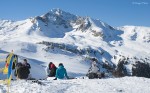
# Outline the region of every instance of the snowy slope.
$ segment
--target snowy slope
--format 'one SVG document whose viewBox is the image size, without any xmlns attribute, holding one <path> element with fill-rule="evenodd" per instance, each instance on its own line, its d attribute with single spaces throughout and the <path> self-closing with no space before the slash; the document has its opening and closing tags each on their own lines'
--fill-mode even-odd
<svg viewBox="0 0 150 93">
<path fill-rule="evenodd" d="M 149 27 L 145 27 L 129 26 L 125 26 L 118 29 L 125 31 L 123 32 L 125 33 L 121 35 L 123 39 L 123 45 L 124 43 L 123 48 L 127 48 L 127 49 L 131 50 L 130 53 L 127 54 L 130 55 L 135 56 L 135 55 L 139 57 L 142 56 L 144 56 L 150 53 L 149 49 L 150 50 L 149 44 L 150 46 L 149 42 L 150 44 L 150 29 Z"/>
<path fill-rule="evenodd" d="M 125 26 L 116 28 L 112 27 L 104 22 L 100 20 L 96 20 L 89 17 L 83 17 L 74 15 L 59 9 L 54 9 L 49 12 L 43 15 L 16 22 L 8 20 L 0 20 L 0 49 L 9 52 L 14 49 L 14 53 L 19 55 L 21 60 L 22 56 L 23 57 L 28 59 L 33 69 L 32 71 L 34 78 L 45 78 L 46 73 L 42 74 L 38 76 L 39 73 L 43 73 L 48 63 L 51 61 L 55 63 L 57 67 L 59 63 L 63 63 L 67 70 L 70 76 L 84 76 L 87 72 L 91 64 L 91 60 L 93 57 L 98 59 L 100 64 L 106 64 L 112 68 L 113 68 L 118 64 L 118 60 L 123 56 L 131 58 L 136 57 L 140 59 L 150 58 L 149 53 L 150 55 L 150 28 L 148 27 Z M 40 72 L 36 74 L 36 69 L 39 64 L 40 66 Z M 129 67 L 130 71 L 134 62 L 131 62 L 128 67 Z M 101 71 L 106 71 L 106 68 L 103 68 L 102 65 L 100 67 Z M 115 55 L 118 59 L 113 59 Z M 149 62 L 150 64 L 150 61 L 146 61 Z"/>
<path fill-rule="evenodd" d="M 29 81 L 21 80 L 16 81 L 12 81 L 12 86 L 11 84 L 10 92 L 15 93 L 121 93 L 119 92 L 128 93 L 149 93 L 150 89 L 149 90 L 150 84 L 149 86 L 150 80 L 146 78 L 129 77 L 125 77 L 123 78 L 119 78 L 113 79 L 115 78 L 103 79 L 94 79 L 96 80 L 83 79 L 65 80 L 61 80 L 53 81 L 55 80 L 45 81 L 41 81 L 43 85 Z M 0 84 L 0 93 L 6 93 L 7 89 L 7 86 L 2 84 Z"/>
</svg>

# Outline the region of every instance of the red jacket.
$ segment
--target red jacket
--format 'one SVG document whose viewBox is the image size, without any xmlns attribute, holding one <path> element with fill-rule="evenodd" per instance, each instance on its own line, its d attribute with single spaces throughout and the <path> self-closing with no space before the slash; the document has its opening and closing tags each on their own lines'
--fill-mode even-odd
<svg viewBox="0 0 150 93">
<path fill-rule="evenodd" d="M 49 68 L 50 70 L 56 67 L 54 64 L 51 64 Z"/>
</svg>

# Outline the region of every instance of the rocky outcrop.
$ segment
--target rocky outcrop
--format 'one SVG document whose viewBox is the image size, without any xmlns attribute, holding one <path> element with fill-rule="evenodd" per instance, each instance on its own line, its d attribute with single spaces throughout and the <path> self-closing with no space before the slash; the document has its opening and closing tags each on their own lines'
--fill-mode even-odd
<svg viewBox="0 0 150 93">
<path fill-rule="evenodd" d="M 47 50 L 56 48 L 70 52 L 77 54 L 84 55 L 103 55 L 104 51 L 103 50 L 99 51 L 91 48 L 92 47 L 81 49 L 79 49 L 78 46 L 67 44 L 61 43 L 63 44 L 59 43 L 57 43 L 42 41 L 44 42 L 40 42 L 37 44 L 43 44 L 47 46 L 47 48 L 45 48 L 45 51 L 49 51 Z"/>
<path fill-rule="evenodd" d="M 150 78 L 150 63 L 145 63 L 147 62 L 143 63 L 139 61 L 138 61 L 133 65 L 132 70 L 132 74 L 133 76 L 144 77 Z"/>
</svg>

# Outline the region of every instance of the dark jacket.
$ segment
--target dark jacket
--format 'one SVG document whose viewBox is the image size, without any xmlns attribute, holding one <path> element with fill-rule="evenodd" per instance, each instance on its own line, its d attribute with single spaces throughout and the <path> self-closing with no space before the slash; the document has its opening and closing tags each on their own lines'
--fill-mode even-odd
<svg viewBox="0 0 150 93">
<path fill-rule="evenodd" d="M 31 67 L 29 63 L 25 63 L 27 64 L 22 64 L 25 66 L 29 69 L 31 69 Z"/>
<path fill-rule="evenodd" d="M 57 69 L 55 65 L 53 64 L 52 63 L 49 67 L 50 73 L 48 76 L 50 77 L 54 77 L 56 74 L 56 69 Z"/>
<path fill-rule="evenodd" d="M 15 74 L 14 72 L 15 76 L 16 76 L 20 79 L 27 79 L 29 74 L 30 74 L 30 72 L 29 67 L 22 64 L 23 63 L 19 63 L 16 65 Z"/>
<path fill-rule="evenodd" d="M 24 66 L 22 66 L 18 68 L 17 71 L 17 77 L 21 79 L 27 79 L 30 72 L 28 67 Z"/>
</svg>

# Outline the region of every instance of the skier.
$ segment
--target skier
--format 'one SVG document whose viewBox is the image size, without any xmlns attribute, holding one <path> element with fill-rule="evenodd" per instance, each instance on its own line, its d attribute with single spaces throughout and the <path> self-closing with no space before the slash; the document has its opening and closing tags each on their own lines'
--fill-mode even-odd
<svg viewBox="0 0 150 93">
<path fill-rule="evenodd" d="M 65 76 L 68 80 L 69 78 L 67 74 L 67 72 L 62 63 L 60 63 L 58 69 L 56 71 L 56 78 L 53 80 L 61 79 L 65 79 Z"/>
</svg>

